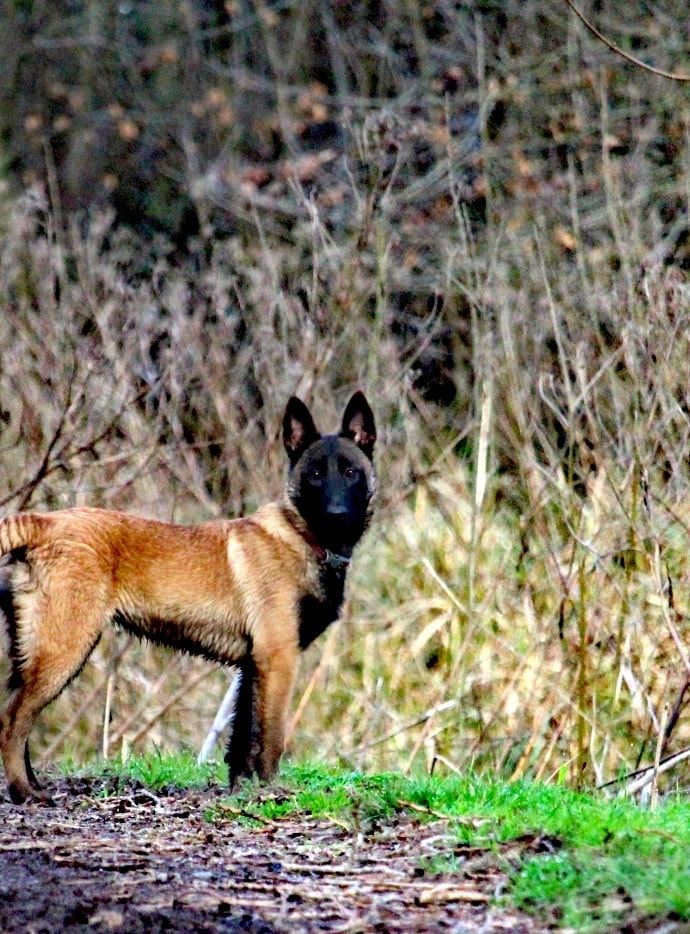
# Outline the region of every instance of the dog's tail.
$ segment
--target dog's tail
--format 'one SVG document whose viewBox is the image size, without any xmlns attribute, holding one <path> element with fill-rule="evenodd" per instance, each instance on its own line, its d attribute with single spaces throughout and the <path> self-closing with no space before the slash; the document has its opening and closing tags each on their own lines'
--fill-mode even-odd
<svg viewBox="0 0 690 934">
<path fill-rule="evenodd" d="M 51 521 L 49 516 L 33 513 L 20 513 L 0 520 L 0 556 L 14 553 L 25 549 L 29 550 L 38 546 L 44 542 L 47 528 Z"/>
</svg>

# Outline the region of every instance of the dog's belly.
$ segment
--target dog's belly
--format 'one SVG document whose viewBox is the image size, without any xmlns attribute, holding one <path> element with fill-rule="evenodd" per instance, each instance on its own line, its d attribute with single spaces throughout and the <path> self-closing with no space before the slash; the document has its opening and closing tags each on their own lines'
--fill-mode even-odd
<svg viewBox="0 0 690 934">
<path fill-rule="evenodd" d="M 174 619 L 117 611 L 112 618 L 113 623 L 127 632 L 156 644 L 225 664 L 232 664 L 246 657 L 250 649 L 250 639 L 226 624 L 216 621 L 185 619 Z"/>
</svg>

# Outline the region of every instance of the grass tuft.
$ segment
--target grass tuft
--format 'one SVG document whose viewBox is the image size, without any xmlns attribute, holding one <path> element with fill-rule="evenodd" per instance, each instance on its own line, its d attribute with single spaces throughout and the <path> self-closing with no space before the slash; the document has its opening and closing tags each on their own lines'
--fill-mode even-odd
<svg viewBox="0 0 690 934">
<path fill-rule="evenodd" d="M 212 763 L 198 764 L 195 756 L 190 751 L 176 754 L 134 755 L 125 761 L 113 759 L 91 763 L 87 766 L 78 765 L 72 759 L 66 759 L 61 762 L 60 771 L 69 776 L 85 776 L 115 780 L 116 787 L 127 782 L 138 782 L 155 790 L 193 788 L 202 788 L 217 783 L 223 783 L 227 778 L 227 769 L 220 763 Z"/>
</svg>

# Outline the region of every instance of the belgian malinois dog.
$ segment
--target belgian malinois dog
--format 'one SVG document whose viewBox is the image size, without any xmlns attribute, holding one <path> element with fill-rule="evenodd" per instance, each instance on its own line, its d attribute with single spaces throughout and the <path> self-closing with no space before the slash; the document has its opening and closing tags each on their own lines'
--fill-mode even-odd
<svg viewBox="0 0 690 934">
<path fill-rule="evenodd" d="M 354 548 L 368 525 L 376 487 L 372 458 L 376 434 L 373 413 L 363 394 L 357 391 L 346 406 L 339 434 L 320 436 L 307 406 L 294 396 L 288 401 L 283 420 L 283 441 L 290 462 L 283 501 L 264 506 L 250 517 L 187 527 L 144 519 L 115 511 L 75 508 L 45 514 L 23 513 L 0 521 L 0 554 L 11 556 L 0 598 L 9 633 L 10 697 L 0 717 L 0 750 L 12 802 L 42 796 L 29 759 L 28 736 L 39 713 L 80 671 L 109 620 L 137 636 L 227 665 L 240 666 L 242 677 L 227 754 L 231 785 L 239 776 L 257 773 L 263 780 L 274 776 L 284 745 L 287 716 L 300 653 L 339 616 L 346 574 Z"/>
</svg>

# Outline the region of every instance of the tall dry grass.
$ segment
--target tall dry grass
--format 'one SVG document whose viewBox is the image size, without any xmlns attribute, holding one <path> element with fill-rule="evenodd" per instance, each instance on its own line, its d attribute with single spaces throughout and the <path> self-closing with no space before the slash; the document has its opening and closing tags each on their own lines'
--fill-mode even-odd
<svg viewBox="0 0 690 934">
<path fill-rule="evenodd" d="M 402 348 L 375 297 L 396 279 L 382 253 L 367 279 L 359 258 L 333 245 L 326 256 L 334 274 L 353 281 L 351 314 L 312 315 L 290 292 L 290 254 L 258 255 L 236 244 L 219 244 L 205 271 L 197 277 L 160 261 L 152 278 L 133 283 L 117 265 L 132 247 L 101 217 L 84 236 L 73 228 L 65 245 L 45 234 L 46 214 L 38 204 L 16 206 L 2 250 L 2 438 L 0 476 L 3 510 L 101 504 L 184 522 L 244 512 L 279 493 L 283 463 L 277 429 L 286 396 L 297 391 L 312 404 L 325 428 L 337 423 L 338 408 L 355 385 L 365 386 L 375 402 L 380 429 L 380 514 L 355 563 L 344 620 L 308 651 L 298 692 L 291 754 L 324 756 L 364 767 L 488 768 L 546 778 L 561 774 L 602 782 L 652 756 L 664 709 L 670 710 L 669 752 L 688 742 L 689 725 L 682 711 L 690 672 L 687 643 L 687 436 L 688 290 L 676 269 L 642 268 L 643 245 L 627 238 L 627 263 L 640 271 L 629 291 L 624 273 L 595 267 L 591 256 L 558 256 L 535 228 L 531 238 L 502 231 L 480 251 L 462 224 L 447 258 L 446 281 L 467 299 L 467 320 L 432 309 L 419 343 Z M 97 748 L 112 756 L 138 746 L 198 746 L 228 682 L 225 672 L 110 634 L 85 673 L 43 716 L 41 743 L 50 752 L 83 756 Z M 449 408 L 427 404 L 415 389 L 410 361 L 440 325 L 469 334 L 472 369 L 458 374 L 459 396 Z M 572 282 L 584 274 L 589 288 L 574 295 Z M 327 261 L 315 235 L 317 261 Z"/>
</svg>

